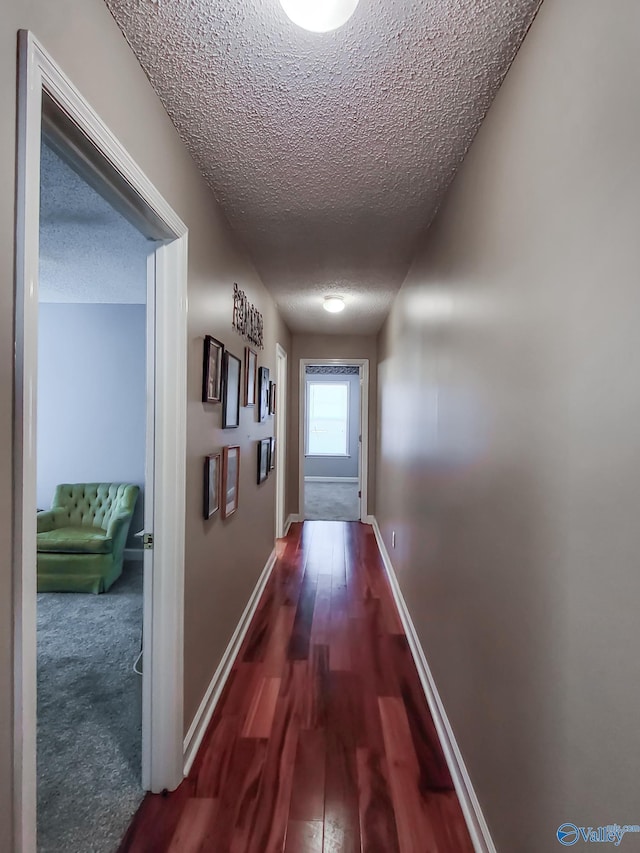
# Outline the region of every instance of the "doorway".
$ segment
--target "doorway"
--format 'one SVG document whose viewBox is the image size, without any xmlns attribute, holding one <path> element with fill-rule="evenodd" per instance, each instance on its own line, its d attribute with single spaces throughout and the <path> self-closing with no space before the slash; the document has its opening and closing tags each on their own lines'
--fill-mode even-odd
<svg viewBox="0 0 640 853">
<path fill-rule="evenodd" d="M 42 133 L 73 169 L 151 242 L 152 249 L 147 266 L 148 339 L 146 390 L 146 440 L 144 526 L 144 573 L 142 683 L 142 788 L 156 792 L 177 787 L 183 776 L 182 668 L 186 419 L 186 267 L 187 229 L 34 37 L 26 31 L 20 32 L 20 74 L 16 225 L 16 336 L 14 492 L 15 646 L 14 805 L 17 853 L 33 853 L 36 849 L 36 704 L 36 589 L 37 427 L 40 193 L 41 138 Z"/>
<path fill-rule="evenodd" d="M 367 517 L 367 504 L 366 497 L 368 445 L 368 360 L 324 360 L 302 359 L 300 366 L 300 419 L 299 498 L 300 514 L 303 519 L 316 520 L 365 521 Z"/>
<path fill-rule="evenodd" d="M 66 162 L 66 151 L 44 137 L 41 150 L 37 426 L 38 577 L 37 613 L 38 729 L 37 740 L 38 850 L 113 850 L 142 800 L 142 673 L 137 659 L 141 652 L 144 589 L 142 536 L 145 501 L 154 499 L 145 482 L 147 417 L 147 359 L 147 328 L 154 330 L 147 317 L 147 258 L 156 248 Z M 79 541 L 60 542 L 64 533 L 104 538 L 105 554 L 72 553 L 85 545 Z M 55 521 L 61 509 L 81 508 L 84 516 L 78 530 Z M 110 538 L 110 517 L 120 515 L 118 536 Z M 114 504 L 109 515 L 100 513 L 105 502 Z"/>
</svg>

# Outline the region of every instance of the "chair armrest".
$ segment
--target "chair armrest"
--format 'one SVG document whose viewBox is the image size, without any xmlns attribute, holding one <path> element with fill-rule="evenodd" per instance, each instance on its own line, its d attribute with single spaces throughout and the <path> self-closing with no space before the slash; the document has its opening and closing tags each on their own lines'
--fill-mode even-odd
<svg viewBox="0 0 640 853">
<path fill-rule="evenodd" d="M 115 539 L 120 531 L 124 528 L 127 529 L 131 521 L 132 515 L 131 513 L 122 513 L 112 516 L 107 529 L 107 536 L 110 538 Z"/>
<path fill-rule="evenodd" d="M 67 526 L 60 523 L 66 514 L 65 510 L 56 509 L 53 509 L 37 513 L 37 533 L 48 532 L 62 526 Z"/>
</svg>

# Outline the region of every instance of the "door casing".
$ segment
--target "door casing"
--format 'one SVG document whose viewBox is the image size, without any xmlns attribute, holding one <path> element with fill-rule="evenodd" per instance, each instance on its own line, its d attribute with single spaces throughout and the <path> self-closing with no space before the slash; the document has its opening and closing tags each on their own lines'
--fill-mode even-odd
<svg viewBox="0 0 640 853">
<path fill-rule="evenodd" d="M 286 489 L 287 407 L 288 403 L 287 392 L 288 366 L 287 353 L 280 344 L 276 344 L 276 385 L 277 389 L 276 410 L 276 518 L 275 526 L 276 538 L 282 538 L 286 533 Z"/>
<path fill-rule="evenodd" d="M 36 452 L 40 156 L 43 108 L 46 103 L 62 143 L 77 150 L 98 184 L 104 183 L 107 196 L 121 201 L 121 209 L 149 238 L 160 241 L 153 253 L 155 319 L 153 419 L 153 531 L 154 541 L 153 570 L 145 570 L 143 713 L 143 784 L 154 792 L 175 788 L 183 778 L 183 640 L 186 441 L 187 295 L 187 228 L 30 31 L 19 32 L 18 146 L 17 159 L 13 513 L 14 633 L 14 850 L 18 853 L 36 853 L 36 703 Z"/>
</svg>

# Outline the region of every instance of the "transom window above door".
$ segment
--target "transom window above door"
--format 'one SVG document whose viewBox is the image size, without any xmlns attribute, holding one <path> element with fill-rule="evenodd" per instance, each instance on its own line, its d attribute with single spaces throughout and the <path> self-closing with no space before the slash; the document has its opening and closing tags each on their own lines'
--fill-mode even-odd
<svg viewBox="0 0 640 853">
<path fill-rule="evenodd" d="M 347 382 L 316 382 L 307 380 L 307 391 L 306 456 L 349 456 L 348 435 L 349 386 Z"/>
</svg>

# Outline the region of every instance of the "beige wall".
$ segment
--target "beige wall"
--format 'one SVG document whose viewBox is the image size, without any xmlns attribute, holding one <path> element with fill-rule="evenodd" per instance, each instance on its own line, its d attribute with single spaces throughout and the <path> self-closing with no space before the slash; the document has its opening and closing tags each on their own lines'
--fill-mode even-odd
<svg viewBox="0 0 640 853">
<path fill-rule="evenodd" d="M 636 0 L 546 0 L 424 244 L 379 339 L 379 388 L 381 412 L 377 513 L 402 588 L 499 852 L 537 853 L 557 848 L 556 829 L 565 821 L 588 825 L 638 823 L 640 683 L 640 523 L 639 429 L 640 207 L 640 60 L 640 6 Z M 636 835 L 622 844 L 639 850 Z M 390 547 L 392 529 L 397 531 L 396 549 Z"/>
<path fill-rule="evenodd" d="M 299 483 L 299 466 L 300 360 L 310 358 L 321 360 L 338 358 L 351 359 L 368 359 L 370 375 L 369 400 L 369 460 L 368 513 L 373 514 L 375 510 L 375 477 L 377 406 L 377 382 L 376 375 L 377 353 L 376 336 L 343 335 L 294 335 L 292 339 L 292 347 L 289 365 L 289 428 L 287 477 L 288 513 L 298 513 Z"/>
<path fill-rule="evenodd" d="M 290 337 L 246 256 L 232 238 L 226 222 L 102 0 L 3 0 L 0 33 L 0 99 L 3 109 L 0 126 L 0 394 L 0 594 L 0 850 L 11 850 L 12 593 L 11 570 L 12 349 L 14 300 L 14 217 L 17 30 L 24 27 L 32 30 L 189 227 L 189 338 L 185 652 L 185 726 L 188 726 L 274 543 L 274 477 L 259 489 L 255 483 L 256 439 L 272 434 L 273 422 L 258 426 L 251 410 L 243 410 L 240 430 L 220 431 L 220 408 L 201 404 L 202 336 L 208 332 L 221 339 L 240 357 L 244 343 L 230 328 L 233 281 L 238 282 L 265 316 L 266 346 L 259 360 L 275 372 L 275 342 L 290 350 Z M 201 517 L 203 456 L 226 443 L 242 444 L 240 510 L 224 524 L 219 518 L 205 524 Z"/>
</svg>

